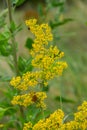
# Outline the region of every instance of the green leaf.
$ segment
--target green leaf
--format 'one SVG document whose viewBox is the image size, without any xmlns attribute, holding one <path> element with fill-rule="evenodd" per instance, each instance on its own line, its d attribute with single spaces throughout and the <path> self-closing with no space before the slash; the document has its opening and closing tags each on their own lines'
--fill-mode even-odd
<svg viewBox="0 0 87 130">
<path fill-rule="evenodd" d="M 42 4 L 39 4 L 38 7 L 38 12 L 41 17 L 44 15 L 43 8 Z"/>
<path fill-rule="evenodd" d="M 14 107 L 8 107 L 7 110 L 6 110 L 4 115 L 11 115 L 11 116 L 15 113 L 17 112 L 17 108 L 13 106 Z"/>
<path fill-rule="evenodd" d="M 16 5 L 17 6 L 19 6 L 23 4 L 26 0 L 17 0 Z M 13 1 L 14 1 L 15 0 L 13 0 Z"/>
<path fill-rule="evenodd" d="M 5 37 L 1 32 L 0 37 L 0 45 L 4 43 L 1 41 L 5 41 Z"/>
<path fill-rule="evenodd" d="M 12 4 L 15 5 L 16 5 L 19 0 L 12 0 Z"/>
<path fill-rule="evenodd" d="M 19 24 L 16 28 L 16 33 L 22 30 L 22 24 Z"/>
<path fill-rule="evenodd" d="M 54 28 L 65 24 L 74 20 L 72 18 L 68 18 L 66 19 L 65 19 L 61 22 L 57 21 L 59 22 L 54 22 L 50 21 L 50 25 L 53 30 Z"/>
<path fill-rule="evenodd" d="M 25 69 L 26 60 L 24 58 L 19 56 L 18 63 L 18 67 L 21 72 L 23 72 Z"/>
<path fill-rule="evenodd" d="M 21 74 L 26 73 L 28 71 L 32 71 L 33 67 L 31 63 L 32 59 L 31 57 L 28 59 L 22 58 L 24 57 L 19 57 L 18 62 L 18 66 L 20 73 Z"/>
<path fill-rule="evenodd" d="M 11 55 L 12 51 L 12 49 L 9 43 L 7 43 L 3 42 L 3 43 L 0 47 L 0 54 L 3 56 L 7 56 Z"/>
<path fill-rule="evenodd" d="M 11 79 L 11 77 L 7 76 L 1 76 L 0 79 L 0 81 L 4 82 L 5 81 L 10 81 Z"/>
<path fill-rule="evenodd" d="M 1 119 L 6 115 L 11 115 L 15 113 L 17 111 L 15 107 L 8 107 L 6 108 L 0 107 L 0 119 Z"/>
<path fill-rule="evenodd" d="M 10 61 L 8 61 L 8 64 L 12 71 L 14 72 L 15 71 L 14 64 Z"/>
<path fill-rule="evenodd" d="M 5 23 L 6 24 L 5 20 L 8 10 L 9 9 L 4 9 L 0 14 L 0 28 L 4 27 Z"/>
<path fill-rule="evenodd" d="M 64 5 L 64 2 L 54 2 L 53 0 L 52 5 L 53 6 L 55 7 L 62 6 Z"/>
<path fill-rule="evenodd" d="M 33 67 L 31 63 L 32 61 L 32 57 L 31 57 L 26 61 L 24 73 L 28 71 L 32 71 L 33 69 Z"/>
<path fill-rule="evenodd" d="M 22 24 L 19 24 L 17 27 L 14 21 L 12 21 L 10 27 L 11 32 L 12 30 L 13 35 L 16 35 L 18 31 L 19 32 L 21 29 L 22 31 Z"/>
<path fill-rule="evenodd" d="M 28 49 L 32 49 L 33 40 L 30 38 L 28 38 L 25 45 Z"/>
<path fill-rule="evenodd" d="M 62 102 L 67 103 L 75 103 L 75 101 L 71 99 L 68 99 L 64 97 L 61 97 L 62 101 Z M 60 102 L 60 96 L 56 96 L 55 99 L 55 100 Z"/>
<path fill-rule="evenodd" d="M 3 10 L 0 14 L 0 19 L 2 16 L 6 16 L 7 12 L 8 14 L 8 9 L 7 8 Z"/>
<path fill-rule="evenodd" d="M 13 33 L 16 29 L 16 25 L 14 21 L 12 21 L 10 25 L 10 29 Z"/>
<path fill-rule="evenodd" d="M 49 87 L 51 86 L 48 85 L 46 86 L 44 86 L 42 90 L 43 91 L 48 92 L 49 91 Z"/>
<path fill-rule="evenodd" d="M 2 118 L 7 110 L 7 108 L 4 108 L 0 107 L 0 120 Z"/>
<path fill-rule="evenodd" d="M 3 44 L 3 41 L 7 41 L 6 42 L 9 40 L 10 36 L 10 32 L 6 31 L 2 33 L 0 33 L 0 46 L 2 42 Z"/>
</svg>

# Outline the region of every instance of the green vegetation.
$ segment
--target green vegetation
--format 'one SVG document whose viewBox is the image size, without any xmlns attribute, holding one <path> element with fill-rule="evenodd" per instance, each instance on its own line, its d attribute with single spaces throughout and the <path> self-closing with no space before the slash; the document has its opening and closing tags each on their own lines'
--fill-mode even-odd
<svg viewBox="0 0 87 130">
<path fill-rule="evenodd" d="M 24 123 L 30 121 L 33 125 L 32 129 L 34 130 L 37 125 L 39 126 L 37 122 L 41 119 L 46 118 L 50 119 L 49 115 L 58 109 L 62 109 L 66 115 L 66 116 L 60 120 L 64 120 L 67 116 L 67 122 L 73 119 L 72 113 L 76 112 L 77 106 L 82 104 L 83 101 L 87 100 L 87 60 L 87 50 L 86 35 L 87 29 L 86 8 L 85 1 L 78 0 L 78 2 L 74 1 L 71 2 L 63 0 L 55 0 L 35 1 L 34 0 L 30 2 L 26 0 L 6 0 L 3 6 L 6 5 L 1 11 L 0 18 L 0 128 L 3 130 L 22 130 L 24 126 Z M 25 94 L 25 92 L 12 87 L 10 83 L 13 77 L 19 76 L 21 77 L 28 72 L 32 73 L 33 71 L 38 70 L 38 67 L 36 69 L 31 62 L 34 61 L 34 57 L 30 53 L 33 48 L 33 45 L 35 38 L 31 33 L 30 27 L 25 27 L 25 20 L 37 17 L 38 25 L 40 25 L 48 23 L 52 31 L 53 37 L 53 41 L 49 42 L 54 46 L 57 46 L 59 50 L 62 50 L 58 54 L 61 58 L 60 54 L 64 51 L 64 56 L 61 61 L 65 61 L 68 65 L 68 68 L 64 70 L 62 76 L 52 78 L 44 79 L 40 79 L 42 87 L 40 90 L 40 83 L 36 85 L 35 89 L 26 90 L 26 92 L 35 91 L 35 92 L 39 91 L 47 93 L 47 98 L 45 102 L 47 105 L 47 109 L 43 111 L 42 108 L 36 108 L 35 105 L 26 107 L 17 105 L 12 105 L 11 101 L 12 102 L 13 97 L 21 94 Z M 38 96 L 34 95 L 33 97 L 33 101 L 37 101 Z M 83 126 L 79 126 L 81 127 L 76 129 L 86 130 L 87 128 L 83 128 Z M 46 46 L 46 50 L 50 48 L 50 43 Z M 41 102 L 46 96 L 43 94 Z M 32 9 L 28 9 L 28 5 L 29 3 L 29 8 L 32 7 Z M 62 126 L 60 130 L 64 130 Z M 87 113 L 85 110 L 85 115 Z M 40 62 L 39 66 L 42 63 Z M 23 79 L 21 79 L 21 83 Z M 45 121 L 43 124 L 47 122 Z M 35 127 L 34 125 L 37 123 Z M 26 128 L 23 130 L 27 130 Z M 21 8 L 22 5 L 22 10 Z M 31 81 L 31 76 L 30 79 Z M 46 88 L 45 86 L 46 83 Z M 85 121 L 85 116 L 84 119 Z"/>
</svg>

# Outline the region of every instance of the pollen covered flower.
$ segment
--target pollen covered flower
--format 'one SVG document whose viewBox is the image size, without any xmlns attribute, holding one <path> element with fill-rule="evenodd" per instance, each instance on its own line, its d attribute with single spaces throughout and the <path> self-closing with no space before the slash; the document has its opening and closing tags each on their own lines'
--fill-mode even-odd
<svg viewBox="0 0 87 130">
<path fill-rule="evenodd" d="M 26 20 L 26 22 L 25 22 L 28 27 L 29 27 L 31 32 L 35 35 L 35 41 L 38 41 L 34 43 L 38 44 L 36 43 L 43 44 L 48 44 L 48 41 L 52 41 L 53 37 L 51 32 L 51 28 L 47 25 L 49 24 L 43 24 L 39 25 L 37 24 L 37 20 L 35 19 L 29 19 L 31 20 Z"/>
<path fill-rule="evenodd" d="M 36 72 L 28 72 L 24 74 L 23 75 L 22 77 L 18 76 L 14 78 L 12 78 L 12 80 L 10 82 L 11 85 L 16 88 L 22 90 L 26 90 L 30 87 L 33 87 L 37 85 L 38 83 L 38 81 L 40 77 L 40 72 L 38 71 L 34 71 Z"/>
<path fill-rule="evenodd" d="M 45 102 L 44 104 L 44 99 L 47 97 L 45 92 L 31 92 L 28 94 L 26 94 L 14 96 L 12 101 L 10 102 L 14 105 L 17 105 L 18 104 L 26 107 L 35 103 L 37 108 L 38 107 L 45 109 L 46 107 Z"/>
<path fill-rule="evenodd" d="M 79 123 L 78 128 L 84 130 L 86 130 L 87 128 L 87 102 L 85 100 L 82 105 L 78 107 L 78 112 L 74 114 L 75 118 L 75 121 Z"/>
<path fill-rule="evenodd" d="M 32 45 L 33 48 L 32 49 L 30 53 L 32 56 L 33 57 L 32 62 L 32 66 L 36 68 L 40 68 L 39 69 L 41 72 L 41 78 L 45 79 L 43 80 L 48 80 L 52 79 L 56 76 L 58 76 L 62 75 L 63 70 L 66 68 L 67 68 L 67 63 L 59 60 L 64 56 L 64 52 L 61 52 L 58 48 L 57 46 L 53 46 L 53 45 L 48 46 L 48 41 L 52 41 L 53 39 L 52 33 L 51 32 L 51 28 L 47 25 L 49 24 L 44 24 L 38 25 L 36 21 L 35 24 L 32 24 L 35 20 L 36 19 L 26 20 L 27 24 L 26 24 L 29 28 L 30 26 L 30 31 L 35 35 L 35 39 L 33 44 Z"/>
<path fill-rule="evenodd" d="M 28 130 L 32 128 L 32 123 L 30 122 L 26 123 L 24 123 L 24 125 L 23 130 Z"/>
<path fill-rule="evenodd" d="M 45 119 L 39 120 L 32 128 L 32 130 L 60 130 L 57 128 L 60 128 L 62 124 L 62 119 L 63 121 L 64 114 L 62 110 L 59 109 L 57 110 L 47 118 Z M 25 128 L 25 123 L 24 126 Z M 25 129 L 28 130 L 30 129 Z M 27 124 L 28 126 L 28 123 Z M 23 128 L 23 130 L 24 130 L 24 129 Z"/>
<path fill-rule="evenodd" d="M 67 68 L 67 63 L 60 60 L 64 56 L 64 52 L 61 52 L 58 48 L 57 46 L 50 45 L 49 47 L 48 42 L 53 40 L 53 35 L 52 37 L 51 28 L 47 25 L 49 24 L 40 24 L 42 25 L 37 24 L 37 20 L 35 19 L 29 19 L 31 20 L 26 20 L 26 24 L 30 29 L 30 30 L 34 35 L 35 37 L 33 45 L 32 43 L 32 48 L 30 52 L 30 53 L 32 57 L 32 61 L 31 63 L 35 70 L 38 70 L 36 71 L 24 73 L 22 77 L 18 76 L 12 79 L 10 83 L 12 86 L 18 89 L 22 90 L 26 90 L 30 87 L 33 87 L 40 84 L 42 81 L 44 85 L 48 83 L 48 80 L 55 78 L 57 76 L 61 76 L 64 69 Z"/>
<path fill-rule="evenodd" d="M 87 101 L 84 101 L 82 105 L 78 107 L 78 113 L 77 111 L 74 115 L 74 120 L 66 123 L 62 125 L 61 130 L 87 130 Z"/>
</svg>

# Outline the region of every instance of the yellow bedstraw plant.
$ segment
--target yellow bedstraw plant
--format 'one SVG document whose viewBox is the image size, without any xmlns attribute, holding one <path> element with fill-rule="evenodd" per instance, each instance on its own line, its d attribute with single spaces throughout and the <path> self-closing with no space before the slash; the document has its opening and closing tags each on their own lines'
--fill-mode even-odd
<svg viewBox="0 0 87 130">
<path fill-rule="evenodd" d="M 63 69 L 65 69 L 67 67 L 67 63 L 62 61 L 60 61 L 60 57 L 61 59 L 64 55 L 64 52 L 60 52 L 57 46 L 52 46 L 52 44 L 49 48 L 49 41 L 51 41 L 53 40 L 53 36 L 51 32 L 51 28 L 47 25 L 49 24 L 44 24 L 38 25 L 36 19 L 31 19 L 26 21 L 26 25 L 30 28 L 30 31 L 34 34 L 35 38 L 34 43 L 32 45 L 32 51 L 31 49 L 30 53 L 33 59 L 32 60 L 32 66 L 36 69 L 31 72 L 24 73 L 22 77 L 18 76 L 13 78 L 10 83 L 12 87 L 13 85 L 15 89 L 16 88 L 22 91 L 27 90 L 29 90 L 30 87 L 34 87 L 38 85 L 39 85 L 41 89 L 43 86 L 47 86 L 48 84 L 48 80 L 52 79 L 56 76 L 58 76 L 62 75 Z M 29 92 L 29 93 L 22 95 L 18 95 L 13 97 L 12 104 L 17 104 L 25 106 L 28 106 L 34 103 L 36 103 L 36 106 L 40 107 L 45 108 L 45 104 L 43 102 L 46 97 L 46 93 L 44 92 Z M 35 97 L 35 101 L 34 99 Z"/>
<path fill-rule="evenodd" d="M 28 72 L 24 74 L 21 76 L 13 77 L 10 83 L 13 87 L 20 90 L 21 94 L 13 97 L 12 101 L 10 102 L 14 105 L 18 105 L 17 104 L 22 106 L 27 107 L 31 105 L 36 105 L 36 107 L 40 108 L 44 111 L 45 108 L 46 110 L 46 106 L 44 102 L 44 99 L 48 97 L 47 96 L 46 93 L 42 91 L 43 87 L 45 87 L 48 85 L 48 81 L 56 77 L 57 76 L 61 76 L 64 69 L 67 68 L 67 63 L 63 61 L 61 61 L 61 59 L 64 55 L 64 52 L 61 52 L 57 47 L 52 45 L 53 36 L 51 32 L 51 29 L 48 24 L 44 24 L 38 25 L 36 19 L 31 19 L 26 21 L 26 24 L 30 30 L 34 35 L 34 38 L 35 36 L 32 46 L 32 50 L 31 48 L 30 54 L 32 58 L 32 63 L 31 63 L 34 68 L 33 71 Z M 78 108 L 78 112 L 74 114 L 74 120 L 67 123 L 64 123 L 64 113 L 63 111 L 59 109 L 57 110 L 47 118 L 46 118 L 39 120 L 36 124 L 32 124 L 29 120 L 29 122 L 24 124 L 24 126 L 23 130 L 86 130 L 87 126 L 87 102 L 84 102 L 81 107 Z M 32 88 L 39 86 L 40 90 L 39 92 L 34 91 L 34 89 L 29 89 Z"/>
</svg>

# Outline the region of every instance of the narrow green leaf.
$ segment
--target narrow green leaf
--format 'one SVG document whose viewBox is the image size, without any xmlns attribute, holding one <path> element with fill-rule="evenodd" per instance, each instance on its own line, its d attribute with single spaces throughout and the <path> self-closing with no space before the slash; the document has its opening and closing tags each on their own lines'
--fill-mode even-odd
<svg viewBox="0 0 87 130">
<path fill-rule="evenodd" d="M 6 25 L 5 19 L 8 12 L 8 9 L 4 9 L 1 13 L 0 11 L 0 28 L 4 27 L 5 23 Z"/>
<path fill-rule="evenodd" d="M 23 4 L 26 0 L 18 0 L 16 4 L 16 6 L 19 6 Z"/>
<path fill-rule="evenodd" d="M 19 57 L 18 62 L 18 67 L 21 72 L 23 72 L 25 69 L 26 60 L 22 57 Z"/>
<path fill-rule="evenodd" d="M 32 49 L 33 40 L 30 38 L 28 38 L 25 45 L 28 49 Z"/>
<path fill-rule="evenodd" d="M 8 64 L 12 71 L 14 72 L 15 71 L 14 64 L 10 61 L 8 61 Z"/>
<path fill-rule="evenodd" d="M 8 107 L 6 108 L 0 107 L 0 119 L 1 119 L 6 115 L 11 115 L 15 113 L 17 111 L 15 107 Z"/>
<path fill-rule="evenodd" d="M 32 61 L 32 57 L 30 57 L 26 62 L 24 73 L 28 71 L 32 71 L 33 69 L 33 67 L 31 63 Z"/>
<path fill-rule="evenodd" d="M 22 24 L 19 24 L 16 28 L 16 33 L 22 30 Z"/>
<path fill-rule="evenodd" d="M 75 101 L 71 99 L 68 99 L 64 97 L 61 97 L 62 98 L 62 102 L 69 103 L 75 103 Z M 61 96 L 57 96 L 56 95 L 55 100 L 60 102 L 60 97 Z"/>
<path fill-rule="evenodd" d="M 55 22 L 50 21 L 50 25 L 53 30 L 54 28 L 65 24 L 74 20 L 71 18 L 66 18 L 68 19 L 64 19 L 62 22 L 58 22 L 60 21 L 53 23 Z"/>
<path fill-rule="evenodd" d="M 12 4 L 15 5 L 16 5 L 19 0 L 12 0 Z"/>
<path fill-rule="evenodd" d="M 41 17 L 44 15 L 43 8 L 42 4 L 39 4 L 38 7 L 38 12 Z"/>
<path fill-rule="evenodd" d="M 14 21 L 12 21 L 10 25 L 10 29 L 13 33 L 16 29 L 16 25 Z"/>
<path fill-rule="evenodd" d="M 0 119 L 4 116 L 4 112 L 5 113 L 7 109 L 5 108 L 0 107 Z"/>
<path fill-rule="evenodd" d="M 65 5 L 64 4 L 64 2 L 52 2 L 52 6 L 56 7 L 61 6 Z"/>
<path fill-rule="evenodd" d="M 5 81 L 10 81 L 11 79 L 11 77 L 7 76 L 1 76 L 0 79 L 0 81 L 4 82 Z"/>
</svg>

